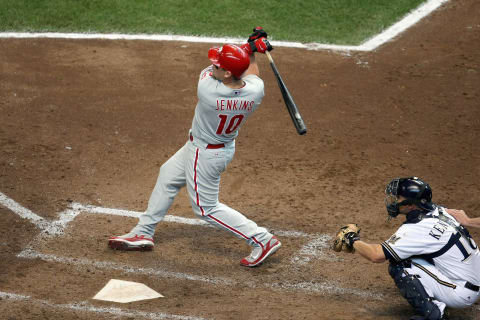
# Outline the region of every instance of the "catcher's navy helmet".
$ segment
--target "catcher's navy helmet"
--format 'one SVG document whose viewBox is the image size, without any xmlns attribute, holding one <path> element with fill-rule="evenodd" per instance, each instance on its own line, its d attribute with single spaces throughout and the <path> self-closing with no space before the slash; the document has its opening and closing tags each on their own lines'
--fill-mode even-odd
<svg viewBox="0 0 480 320">
<path fill-rule="evenodd" d="M 392 217 L 396 217 L 399 213 L 400 206 L 412 204 L 416 205 L 421 209 L 425 211 L 430 211 L 435 207 L 432 202 L 432 190 L 428 183 L 416 177 L 407 177 L 405 178 L 395 178 L 386 186 L 385 193 L 386 194 L 385 201 L 388 214 Z M 401 196 L 406 199 L 398 203 L 398 197 Z"/>
</svg>

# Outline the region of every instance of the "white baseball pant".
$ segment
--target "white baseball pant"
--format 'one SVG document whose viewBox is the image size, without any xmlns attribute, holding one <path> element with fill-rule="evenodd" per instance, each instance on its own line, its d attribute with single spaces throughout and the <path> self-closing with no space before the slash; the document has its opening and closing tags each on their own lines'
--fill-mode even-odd
<svg viewBox="0 0 480 320">
<path fill-rule="evenodd" d="M 443 315 L 446 306 L 453 308 L 464 308 L 469 306 L 476 302 L 480 296 L 480 292 L 471 290 L 465 287 L 465 281 L 452 280 L 443 274 L 433 265 L 422 259 L 412 259 L 411 267 L 403 269 L 409 274 L 419 276 L 418 280 L 421 282 L 429 296 L 433 297 L 433 301 L 439 308 Z"/>
<path fill-rule="evenodd" d="M 262 246 L 267 243 L 272 236 L 264 227 L 258 227 L 256 223 L 248 219 L 239 212 L 218 201 L 218 197 L 220 182 L 220 176 L 224 171 L 233 158 L 235 151 L 235 142 L 226 143 L 224 148 L 207 149 L 207 144 L 196 138 L 192 138 L 166 162 L 161 166 L 159 175 L 155 186 L 150 198 L 146 212 L 140 215 L 139 222 L 131 233 L 153 237 L 156 226 L 164 217 L 181 188 L 186 185 L 193 211 L 198 217 L 219 228 L 225 229 L 231 232 L 236 236 L 243 239 L 251 246 Z"/>
</svg>

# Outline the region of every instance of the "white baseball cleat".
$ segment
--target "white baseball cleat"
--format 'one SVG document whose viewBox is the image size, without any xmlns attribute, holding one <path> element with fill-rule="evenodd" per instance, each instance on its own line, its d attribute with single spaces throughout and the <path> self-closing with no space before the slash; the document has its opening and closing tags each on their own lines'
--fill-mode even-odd
<svg viewBox="0 0 480 320">
<path fill-rule="evenodd" d="M 265 246 L 263 250 L 260 246 L 254 248 L 251 253 L 248 257 L 242 259 L 240 263 L 243 266 L 250 267 L 254 267 L 259 265 L 269 256 L 276 252 L 281 246 L 281 242 L 274 236 L 273 236 Z"/>
<path fill-rule="evenodd" d="M 154 244 L 153 239 L 145 237 L 144 235 L 138 235 L 136 234 L 132 236 L 129 234 L 125 234 L 127 235 L 113 237 L 109 238 L 108 246 L 112 249 L 126 251 L 152 251 Z"/>
</svg>

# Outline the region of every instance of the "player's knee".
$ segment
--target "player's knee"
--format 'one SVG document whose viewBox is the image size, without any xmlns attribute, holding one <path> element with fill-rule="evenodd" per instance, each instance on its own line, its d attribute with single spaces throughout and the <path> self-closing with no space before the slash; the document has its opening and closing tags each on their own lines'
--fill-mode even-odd
<svg viewBox="0 0 480 320">
<path fill-rule="evenodd" d="M 415 310 L 425 318 L 430 320 L 441 319 L 442 315 L 441 311 L 426 291 L 423 285 L 418 278 L 418 276 L 405 273 L 405 265 L 402 263 L 390 263 L 389 268 L 389 274 L 393 279 L 401 294 Z"/>
<path fill-rule="evenodd" d="M 195 204 L 192 204 L 192 208 L 195 215 L 199 217 L 203 217 L 209 215 L 214 211 L 215 207 L 216 206 L 199 206 Z"/>
<path fill-rule="evenodd" d="M 155 190 L 161 193 L 164 193 L 175 196 L 178 192 L 182 185 L 182 184 L 175 180 L 176 178 L 172 179 L 172 175 L 168 172 L 168 168 L 165 167 L 165 165 L 162 165 L 160 169 L 158 178 L 155 186 Z"/>
<path fill-rule="evenodd" d="M 401 278 L 404 270 L 404 268 L 403 264 L 399 263 L 391 262 L 388 269 L 390 275 L 394 280 L 396 284 L 397 280 L 395 279 Z"/>
<path fill-rule="evenodd" d="M 159 180 L 163 183 L 165 183 L 167 179 L 165 178 L 169 175 L 168 170 L 165 163 L 160 167 L 159 174 Z"/>
<path fill-rule="evenodd" d="M 192 208 L 193 211 L 196 216 L 202 217 L 204 212 L 201 207 L 193 203 L 191 204 Z"/>
</svg>

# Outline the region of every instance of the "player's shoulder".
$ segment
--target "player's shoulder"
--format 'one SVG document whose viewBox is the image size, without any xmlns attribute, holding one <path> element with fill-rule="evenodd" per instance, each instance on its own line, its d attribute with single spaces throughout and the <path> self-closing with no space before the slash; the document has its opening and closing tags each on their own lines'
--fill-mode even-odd
<svg viewBox="0 0 480 320">
<path fill-rule="evenodd" d="M 242 79 L 245 83 L 245 87 L 250 90 L 255 91 L 263 91 L 264 89 L 264 83 L 262 79 L 256 75 L 252 74 L 251 74 L 244 77 L 242 77 Z"/>
<path fill-rule="evenodd" d="M 402 234 L 423 233 L 427 233 L 431 229 L 434 224 L 434 223 L 433 219 L 424 219 L 417 221 L 414 223 L 404 223 L 400 226 L 396 232 L 396 234 Z"/>
<path fill-rule="evenodd" d="M 252 74 L 250 74 L 243 77 L 242 78 L 243 81 L 251 83 L 262 83 L 263 85 L 263 81 L 258 75 Z"/>
<path fill-rule="evenodd" d="M 401 225 L 400 229 L 406 229 L 404 230 L 413 229 L 426 229 L 430 228 L 438 222 L 438 219 L 433 217 L 422 217 L 417 220 L 411 221 L 407 221 Z"/>
</svg>

